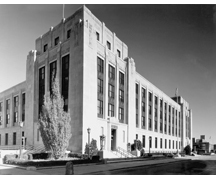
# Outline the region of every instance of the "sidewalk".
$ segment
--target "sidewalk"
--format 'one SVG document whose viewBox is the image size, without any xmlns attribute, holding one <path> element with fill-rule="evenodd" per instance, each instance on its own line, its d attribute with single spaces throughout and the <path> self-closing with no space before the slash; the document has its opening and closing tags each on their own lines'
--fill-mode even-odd
<svg viewBox="0 0 216 180">
<path fill-rule="evenodd" d="M 117 163 L 99 164 L 92 164 L 78 165 L 74 165 L 74 174 L 77 175 L 88 175 L 96 173 L 112 171 L 112 170 L 129 168 L 133 167 L 148 166 L 155 166 L 167 163 L 173 163 L 183 161 L 189 161 L 185 159 L 159 159 L 157 160 L 152 160 L 134 161 L 130 161 Z M 64 175 L 65 173 L 65 166 L 61 166 L 55 167 L 56 166 L 48 167 L 41 167 L 36 170 L 28 170 L 24 167 L 9 165 L 4 165 L 0 164 L 0 175 Z"/>
<path fill-rule="evenodd" d="M 111 171 L 117 169 L 123 169 L 131 167 L 147 166 L 152 165 L 156 166 L 159 165 L 167 163 L 173 163 L 182 161 L 186 161 L 184 160 L 174 159 L 159 159 L 161 160 L 156 160 L 138 161 L 124 162 L 118 163 L 102 164 L 86 165 L 80 166 L 74 165 L 74 174 L 77 175 L 88 175 L 100 172 L 107 171 Z M 57 167 L 59 168 L 52 167 L 52 169 L 38 169 L 37 172 L 49 175 L 64 175 L 65 173 L 65 166 L 63 167 Z M 189 160 L 185 160 L 187 161 Z"/>
</svg>

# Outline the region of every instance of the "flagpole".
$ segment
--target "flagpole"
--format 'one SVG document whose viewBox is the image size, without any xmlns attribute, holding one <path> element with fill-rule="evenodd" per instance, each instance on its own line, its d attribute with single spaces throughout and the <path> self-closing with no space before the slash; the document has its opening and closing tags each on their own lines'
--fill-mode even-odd
<svg viewBox="0 0 216 180">
<path fill-rule="evenodd" d="M 63 3 L 63 14 L 62 15 L 64 20 L 64 11 L 65 5 Z"/>
</svg>

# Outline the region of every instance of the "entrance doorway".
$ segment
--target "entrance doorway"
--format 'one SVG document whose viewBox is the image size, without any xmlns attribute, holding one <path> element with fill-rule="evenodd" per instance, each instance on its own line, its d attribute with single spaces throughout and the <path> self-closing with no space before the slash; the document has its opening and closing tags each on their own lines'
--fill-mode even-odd
<svg viewBox="0 0 216 180">
<path fill-rule="evenodd" d="M 111 129 L 111 150 L 114 151 L 116 150 L 116 129 Z"/>
</svg>

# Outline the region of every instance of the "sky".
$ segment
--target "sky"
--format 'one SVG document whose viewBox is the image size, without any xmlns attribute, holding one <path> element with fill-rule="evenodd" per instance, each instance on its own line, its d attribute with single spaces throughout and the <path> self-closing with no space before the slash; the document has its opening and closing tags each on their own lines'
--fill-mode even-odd
<svg viewBox="0 0 216 180">
<path fill-rule="evenodd" d="M 100 5 L 86 4 L 92 13 L 123 41 L 128 46 L 129 54 L 135 61 L 137 71 L 148 80 L 169 96 L 172 97 L 175 95 L 175 89 L 178 88 L 178 94 L 186 100 L 193 112 L 193 137 L 198 138 L 202 135 L 206 135 L 206 140 L 216 144 L 216 50 L 216 5 L 209 5 L 205 4 L 201 5 L 174 5 L 151 5 L 147 4 L 135 5 Z M 62 18 L 62 4 L 57 4 L 53 5 L 49 4 L 44 4 L 30 5 L 21 4 L 17 5 L 0 5 L 0 92 L 26 80 L 26 60 L 29 51 L 35 49 L 35 39 L 49 30 L 50 27 L 58 24 Z M 77 4 L 65 4 L 65 18 L 74 13 L 81 5 Z"/>
</svg>

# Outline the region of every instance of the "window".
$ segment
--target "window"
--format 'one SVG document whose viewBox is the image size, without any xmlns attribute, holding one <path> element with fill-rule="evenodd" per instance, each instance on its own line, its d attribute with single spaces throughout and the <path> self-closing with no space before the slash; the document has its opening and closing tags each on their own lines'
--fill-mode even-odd
<svg viewBox="0 0 216 180">
<path fill-rule="evenodd" d="M 171 149 L 171 140 L 169 140 L 169 149 Z"/>
<path fill-rule="evenodd" d="M 115 80 L 115 68 L 113 66 L 109 65 L 109 78 Z"/>
<path fill-rule="evenodd" d="M 155 138 L 155 148 L 157 148 L 157 138 Z"/>
<path fill-rule="evenodd" d="M 22 122 L 26 121 L 25 120 L 25 93 L 23 93 L 22 96 Z"/>
<path fill-rule="evenodd" d="M 109 85 L 109 97 L 114 99 L 114 86 L 110 84 Z"/>
<path fill-rule="evenodd" d="M 157 104 L 158 99 L 156 95 L 155 97 L 155 105 L 157 105 Z"/>
<path fill-rule="evenodd" d="M 10 114 L 6 114 L 6 125 L 9 125 L 10 123 Z"/>
<path fill-rule="evenodd" d="M 109 103 L 108 106 L 108 116 L 114 117 L 114 105 Z"/>
<path fill-rule="evenodd" d="M 138 114 L 136 114 L 136 126 L 137 128 L 139 124 L 138 119 Z"/>
<path fill-rule="evenodd" d="M 173 141 L 173 150 L 174 148 L 174 139 Z"/>
<path fill-rule="evenodd" d="M 0 112 L 2 112 L 2 102 L 0 102 Z"/>
<path fill-rule="evenodd" d="M 119 92 L 119 101 L 123 103 L 124 101 L 124 91 L 120 89 Z"/>
<path fill-rule="evenodd" d="M 136 84 L 136 88 L 135 88 L 137 96 L 138 94 L 138 90 L 139 92 L 138 88 L 139 90 L 138 84 Z"/>
<path fill-rule="evenodd" d="M 149 92 L 149 102 L 153 101 L 152 100 L 152 94 L 153 93 Z"/>
<path fill-rule="evenodd" d="M 142 144 L 145 149 L 145 135 L 143 135 L 142 138 Z"/>
<path fill-rule="evenodd" d="M 24 137 L 24 131 L 22 131 L 22 137 Z"/>
<path fill-rule="evenodd" d="M 123 108 L 119 108 L 119 120 L 123 121 L 124 119 L 124 109 Z"/>
<path fill-rule="evenodd" d="M 98 78 L 98 93 L 103 94 L 103 80 Z"/>
<path fill-rule="evenodd" d="M 13 145 L 16 145 L 16 132 L 14 132 L 13 135 Z"/>
<path fill-rule="evenodd" d="M 39 129 L 37 129 L 37 141 L 39 141 L 40 133 Z"/>
<path fill-rule="evenodd" d="M 97 41 L 100 41 L 100 36 L 98 32 L 96 32 L 96 35 Z"/>
<path fill-rule="evenodd" d="M 101 116 L 99 115 L 103 115 L 103 101 L 102 100 L 98 100 L 98 113 L 99 117 L 103 117 Z"/>
<path fill-rule="evenodd" d="M 155 131 L 157 131 L 157 120 L 155 120 Z"/>
<path fill-rule="evenodd" d="M 14 112 L 14 123 L 18 122 L 18 112 Z"/>
<path fill-rule="evenodd" d="M 70 28 L 67 32 L 67 39 L 69 39 L 71 35 L 71 30 Z"/>
<path fill-rule="evenodd" d="M 151 122 L 151 118 L 149 118 L 149 129 L 151 130 L 152 127 Z"/>
<path fill-rule="evenodd" d="M 98 57 L 97 57 L 98 71 L 98 72 L 103 74 L 104 70 L 104 63 L 102 59 Z"/>
<path fill-rule="evenodd" d="M 121 72 L 119 72 L 119 84 L 124 85 L 124 74 Z"/>
<path fill-rule="evenodd" d="M 142 124 L 142 128 L 146 127 L 145 126 L 145 116 L 142 116 L 142 120 L 141 118 Z"/>
<path fill-rule="evenodd" d="M 161 137 L 160 139 L 160 147 L 162 150 L 163 146 L 163 142 Z"/>
<path fill-rule="evenodd" d="M 43 101 L 45 92 L 45 67 L 43 67 L 39 69 L 39 115 L 42 110 Z"/>
<path fill-rule="evenodd" d="M 6 133 L 5 136 L 5 145 L 8 145 L 8 133 Z"/>
<path fill-rule="evenodd" d="M 165 150 L 167 147 L 167 139 L 165 139 Z"/>
<path fill-rule="evenodd" d="M 0 127 L 2 124 L 2 117 L 0 115 Z"/>
<path fill-rule="evenodd" d="M 136 134 L 136 141 L 138 138 L 138 134 Z"/>
<path fill-rule="evenodd" d="M 10 108 L 10 99 L 6 100 L 6 110 L 9 110 Z"/>
<path fill-rule="evenodd" d="M 152 113 L 151 109 L 151 105 L 149 105 L 149 115 L 153 114 Z"/>
<path fill-rule="evenodd" d="M 121 54 L 120 50 L 117 49 L 117 54 L 119 58 L 121 58 Z"/>
<path fill-rule="evenodd" d="M 136 98 L 136 108 L 138 111 L 138 98 Z"/>
<path fill-rule="evenodd" d="M 18 106 L 18 96 L 15 96 L 14 99 L 14 108 L 17 108 Z"/>
<path fill-rule="evenodd" d="M 68 111 L 68 98 L 69 82 L 69 61 L 70 57 L 71 56 L 67 55 L 63 57 L 62 60 L 62 95 L 64 99 L 64 111 Z"/>
<path fill-rule="evenodd" d="M 145 102 L 142 101 L 142 112 L 145 112 Z"/>
<path fill-rule="evenodd" d="M 44 52 L 46 52 L 48 48 L 48 44 L 45 44 L 44 47 L 43 51 L 44 49 Z"/>
<path fill-rule="evenodd" d="M 55 46 L 58 45 L 59 41 L 59 37 L 56 37 L 54 41 Z"/>
<path fill-rule="evenodd" d="M 111 49 L 111 44 L 108 40 L 107 42 L 107 47 L 110 51 Z"/>
<path fill-rule="evenodd" d="M 145 90 L 146 89 L 142 88 L 142 98 L 145 98 Z"/>
<path fill-rule="evenodd" d="M 51 63 L 50 64 L 50 94 L 52 94 L 52 85 L 56 77 L 57 67 L 57 62 L 55 61 Z"/>
<path fill-rule="evenodd" d="M 155 117 L 157 117 L 157 108 L 155 108 Z"/>
<path fill-rule="evenodd" d="M 152 148 L 152 138 L 153 137 L 149 136 L 149 147 Z"/>
</svg>

